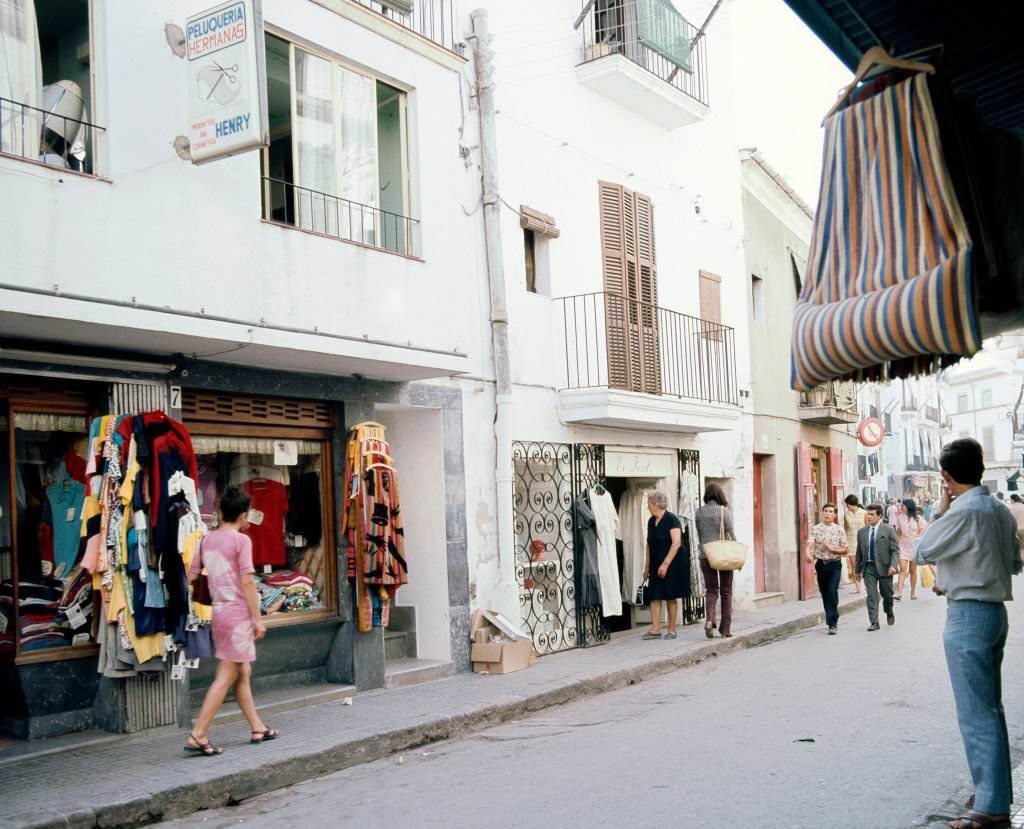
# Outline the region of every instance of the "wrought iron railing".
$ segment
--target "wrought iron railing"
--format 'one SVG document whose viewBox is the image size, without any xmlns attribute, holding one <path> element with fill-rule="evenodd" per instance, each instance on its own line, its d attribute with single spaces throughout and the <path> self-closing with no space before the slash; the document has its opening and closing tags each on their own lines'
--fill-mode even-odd
<svg viewBox="0 0 1024 829">
<path fill-rule="evenodd" d="M 581 24 L 584 63 L 619 54 L 704 105 L 709 105 L 706 37 L 702 36 L 694 42 L 698 30 L 687 21 L 680 21 L 685 25 L 686 39 L 690 46 L 688 68 L 682 67 L 642 42 L 636 4 L 647 0 L 597 0 Z"/>
<path fill-rule="evenodd" d="M 0 153 L 11 155 L 91 175 L 94 174 L 95 143 L 96 133 L 105 133 L 105 128 L 87 121 L 73 118 L 6 98 L 0 97 Z"/>
<path fill-rule="evenodd" d="M 284 180 L 263 176 L 262 181 L 263 207 L 264 219 L 364 245 L 411 256 L 417 255 L 418 241 L 416 237 L 419 221 L 402 215 L 295 184 Z"/>
<path fill-rule="evenodd" d="M 718 403 L 739 405 L 734 328 L 610 293 L 597 292 L 558 298 L 564 330 L 565 364 L 564 389 L 611 388 Z"/>
<path fill-rule="evenodd" d="M 455 26 L 452 0 L 396 0 L 392 2 L 377 0 L 354 0 L 398 24 L 434 42 L 451 51 L 461 54 L 455 40 Z"/>
</svg>

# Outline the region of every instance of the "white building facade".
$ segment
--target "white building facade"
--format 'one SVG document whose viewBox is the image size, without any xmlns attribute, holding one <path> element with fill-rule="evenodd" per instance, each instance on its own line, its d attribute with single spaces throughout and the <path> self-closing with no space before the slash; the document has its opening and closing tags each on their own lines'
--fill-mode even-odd
<svg viewBox="0 0 1024 829">
<path fill-rule="evenodd" d="M 727 7 L 695 38 L 707 10 L 702 4 L 676 3 L 691 46 L 689 55 L 657 52 L 637 34 L 645 3 L 559 1 L 475 4 L 488 10 L 498 167 L 496 203 L 500 203 L 501 263 L 507 300 L 511 388 L 496 417 L 495 374 L 490 367 L 466 388 L 466 423 L 482 430 L 466 439 L 477 453 L 467 475 L 472 606 L 497 608 L 529 631 L 542 654 L 606 640 L 609 633 L 647 623 L 647 612 L 631 605 L 642 562 L 646 514 L 642 493 L 661 488 L 679 513 L 694 508 L 707 481 L 722 483 L 730 499 L 738 537 L 750 543 L 752 515 L 750 421 L 742 416 L 749 386 L 747 303 L 739 177 L 729 93 L 731 73 Z M 593 568 L 580 558 L 572 539 L 574 503 L 606 488 L 618 512 L 620 540 L 601 527 L 607 555 L 600 565 L 605 590 L 600 599 L 582 593 Z M 753 568 L 746 568 L 736 578 L 736 604 L 743 609 L 753 605 Z M 684 604 L 684 622 L 698 621 L 704 611 L 699 594 Z M 502 501 L 502 463 L 512 492 Z M 480 118 L 475 99 L 469 98 L 470 121 Z M 479 195 L 464 204 L 469 213 L 481 204 Z M 505 423 L 497 441 L 492 423 Z"/>
</svg>

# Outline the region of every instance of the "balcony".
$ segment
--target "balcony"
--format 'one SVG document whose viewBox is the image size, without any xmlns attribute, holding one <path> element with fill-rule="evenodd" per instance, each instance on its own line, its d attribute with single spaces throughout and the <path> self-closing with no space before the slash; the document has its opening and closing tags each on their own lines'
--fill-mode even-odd
<svg viewBox="0 0 1024 829">
<path fill-rule="evenodd" d="M 858 418 L 855 395 L 848 397 L 840 393 L 837 383 L 833 381 L 819 386 L 812 390 L 800 393 L 799 410 L 799 417 L 802 422 L 823 426 L 857 423 Z"/>
<path fill-rule="evenodd" d="M 13 156 L 61 169 L 94 176 L 95 143 L 97 135 L 105 132 L 104 128 L 87 121 L 65 115 L 64 111 L 81 113 L 80 100 L 71 89 L 64 89 L 53 83 L 47 90 L 55 89 L 52 106 L 48 109 L 39 108 L 5 98 L 0 97 L 0 155 Z"/>
<path fill-rule="evenodd" d="M 601 292 L 558 298 L 565 349 L 565 377 L 559 394 L 562 417 L 569 422 L 687 433 L 716 431 L 732 429 L 740 415 L 734 332 L 732 328 L 610 293 Z"/>
<path fill-rule="evenodd" d="M 709 103 L 707 72 L 706 37 L 696 38 L 697 30 L 673 9 L 668 0 L 599 0 L 589 4 L 580 24 L 583 41 L 583 60 L 576 68 L 577 78 L 581 83 L 667 129 L 674 129 L 701 121 L 707 115 Z"/>
<path fill-rule="evenodd" d="M 461 55 L 461 51 L 456 45 L 453 0 L 346 0 L 348 2 L 367 8 L 377 16 L 432 42 L 451 52 Z M 321 4 L 329 7 L 344 5 L 340 3 L 332 3 L 328 0 L 315 0 Z"/>
<path fill-rule="evenodd" d="M 263 218 L 267 221 L 350 242 L 360 245 L 412 257 L 418 256 L 418 220 L 301 186 L 283 180 L 262 176 Z"/>
</svg>

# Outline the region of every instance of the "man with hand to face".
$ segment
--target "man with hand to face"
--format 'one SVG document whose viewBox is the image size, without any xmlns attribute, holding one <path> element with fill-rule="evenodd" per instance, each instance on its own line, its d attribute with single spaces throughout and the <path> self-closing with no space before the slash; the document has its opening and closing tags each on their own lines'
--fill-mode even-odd
<svg viewBox="0 0 1024 829">
<path fill-rule="evenodd" d="M 895 624 L 893 597 L 893 577 L 898 571 L 899 554 L 897 538 L 893 527 L 882 522 L 883 508 L 877 504 L 867 506 L 865 525 L 857 534 L 856 571 L 864 580 L 869 621 L 869 631 L 879 631 L 878 603 L 880 590 L 888 625 Z"/>
<path fill-rule="evenodd" d="M 1005 602 L 1012 600 L 1012 577 L 1024 567 L 1020 557 L 1016 522 L 1007 508 L 981 485 L 984 467 L 982 446 L 969 437 L 946 444 L 939 456 L 943 487 L 935 518 L 916 545 L 917 564 L 937 565 L 937 592 L 947 596 L 947 616 L 944 634 L 944 648 L 965 752 L 975 788 L 973 808 L 949 825 L 954 829 L 992 829 L 1011 826 L 1009 814 L 1013 791 L 1007 727 L 1002 701 L 1001 668 L 1008 631 Z"/>
</svg>

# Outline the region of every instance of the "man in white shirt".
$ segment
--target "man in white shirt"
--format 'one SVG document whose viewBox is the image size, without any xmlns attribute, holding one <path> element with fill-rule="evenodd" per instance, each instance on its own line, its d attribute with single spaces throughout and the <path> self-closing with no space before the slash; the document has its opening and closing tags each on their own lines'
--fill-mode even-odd
<svg viewBox="0 0 1024 829">
<path fill-rule="evenodd" d="M 974 808 L 949 825 L 955 829 L 1009 826 L 1009 809 L 1012 798 L 1010 754 L 1001 690 L 1001 667 L 1008 630 L 1005 602 L 1012 600 L 1012 577 L 1024 567 L 1020 557 L 1017 526 L 1008 509 L 981 486 L 984 464 L 982 447 L 974 439 L 962 438 L 944 446 L 940 458 L 943 491 L 933 521 L 915 547 L 918 565 L 937 565 L 937 591 L 947 596 L 947 619 L 944 634 L 944 648 L 964 747 L 975 788 Z"/>
</svg>

